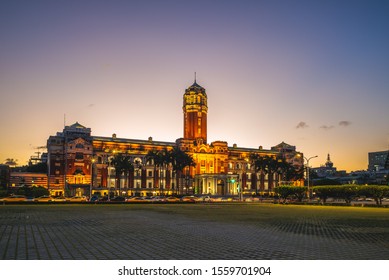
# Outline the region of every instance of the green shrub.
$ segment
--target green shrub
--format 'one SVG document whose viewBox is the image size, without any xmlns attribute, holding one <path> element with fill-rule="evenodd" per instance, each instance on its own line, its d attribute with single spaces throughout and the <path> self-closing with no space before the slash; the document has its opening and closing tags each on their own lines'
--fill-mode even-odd
<svg viewBox="0 0 389 280">
<path fill-rule="evenodd" d="M 292 197 L 296 198 L 301 202 L 303 198 L 304 198 L 307 191 L 307 188 L 305 187 L 298 187 L 285 185 L 283 186 L 279 186 L 274 189 L 275 191 L 281 199 L 283 199 L 284 204 L 286 200 L 286 199 L 290 197 Z"/>
<path fill-rule="evenodd" d="M 360 196 L 364 196 L 366 197 L 373 198 L 375 201 L 377 205 L 382 205 L 382 199 L 386 197 L 389 197 L 389 186 L 379 185 L 370 185 L 366 186 L 362 186 L 360 187 L 358 192 Z"/>
</svg>

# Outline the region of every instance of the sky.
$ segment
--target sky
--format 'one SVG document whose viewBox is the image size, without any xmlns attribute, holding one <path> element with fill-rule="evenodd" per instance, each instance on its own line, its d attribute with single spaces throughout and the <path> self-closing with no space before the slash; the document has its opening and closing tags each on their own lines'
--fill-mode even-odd
<svg viewBox="0 0 389 280">
<path fill-rule="evenodd" d="M 282 1 L 278 0 L 266 1 L 188 1 L 74 0 L 40 1 L 0 0 L 0 163 L 9 158 L 17 159 L 19 164 L 25 164 L 38 146 L 44 146 L 49 136 L 76 122 L 92 129 L 92 136 L 110 136 L 115 132 L 118 138 L 145 139 L 151 136 L 155 140 L 172 142 L 183 136 L 182 98 L 185 91 L 194 81 L 194 72 L 198 73 L 196 82 L 205 88 L 208 96 L 208 142 L 222 140 L 240 147 L 269 149 L 283 141 L 294 146 L 307 157 L 318 156 L 310 161 L 310 165 L 316 167 L 325 163 L 328 152 L 338 170 L 353 171 L 367 169 L 369 152 L 389 150 L 389 1 Z"/>
</svg>

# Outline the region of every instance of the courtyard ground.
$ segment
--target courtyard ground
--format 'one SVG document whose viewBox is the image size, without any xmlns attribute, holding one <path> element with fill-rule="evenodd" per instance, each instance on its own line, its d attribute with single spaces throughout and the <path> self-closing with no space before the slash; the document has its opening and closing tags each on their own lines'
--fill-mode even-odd
<svg viewBox="0 0 389 280">
<path fill-rule="evenodd" d="M 138 260 L 169 259 L 247 259 L 306 260 L 389 259 L 389 208 L 284 205 L 254 204 L 181 204 L 135 205 L 125 204 L 109 205 L 105 204 L 71 205 L 0 205 L 0 258 L 9 260 L 16 259 L 27 259 L 60 260 L 64 259 L 89 260 L 111 259 L 116 260 L 133 259 Z"/>
</svg>

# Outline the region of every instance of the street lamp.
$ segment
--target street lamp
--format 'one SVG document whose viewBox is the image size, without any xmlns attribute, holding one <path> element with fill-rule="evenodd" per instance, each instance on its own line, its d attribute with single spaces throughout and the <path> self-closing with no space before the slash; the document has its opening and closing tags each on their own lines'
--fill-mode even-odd
<svg viewBox="0 0 389 280">
<path fill-rule="evenodd" d="M 107 168 L 108 174 L 107 191 L 107 201 L 110 201 L 110 197 L 111 181 L 111 159 L 113 158 L 107 155 L 108 166 Z"/>
<path fill-rule="evenodd" d="M 309 165 L 309 161 L 314 158 L 316 158 L 319 156 L 315 155 L 317 156 L 313 156 L 309 158 L 306 158 L 304 155 L 304 159 L 305 159 L 307 163 L 306 164 L 307 172 L 306 170 L 307 174 L 307 178 L 308 182 L 307 185 L 308 195 L 308 199 L 310 199 L 310 178 Z"/>
<path fill-rule="evenodd" d="M 95 160 L 93 157 L 91 160 L 91 172 L 90 170 L 91 177 L 90 181 L 89 194 L 89 198 L 90 200 L 92 196 L 93 180 L 93 166 L 95 162 Z"/>
</svg>

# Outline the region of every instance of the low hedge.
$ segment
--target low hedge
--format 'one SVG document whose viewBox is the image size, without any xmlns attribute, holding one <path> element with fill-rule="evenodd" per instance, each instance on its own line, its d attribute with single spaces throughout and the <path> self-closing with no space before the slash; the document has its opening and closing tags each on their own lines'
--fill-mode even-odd
<svg viewBox="0 0 389 280">
<path fill-rule="evenodd" d="M 389 196 L 389 186 L 375 185 L 332 185 L 330 186 L 321 186 L 313 187 L 313 193 L 318 197 L 325 203 L 329 197 L 337 199 L 344 199 L 346 203 L 350 204 L 353 199 L 361 197 L 371 198 L 374 199 L 377 205 L 382 205 L 382 199 Z"/>
</svg>

